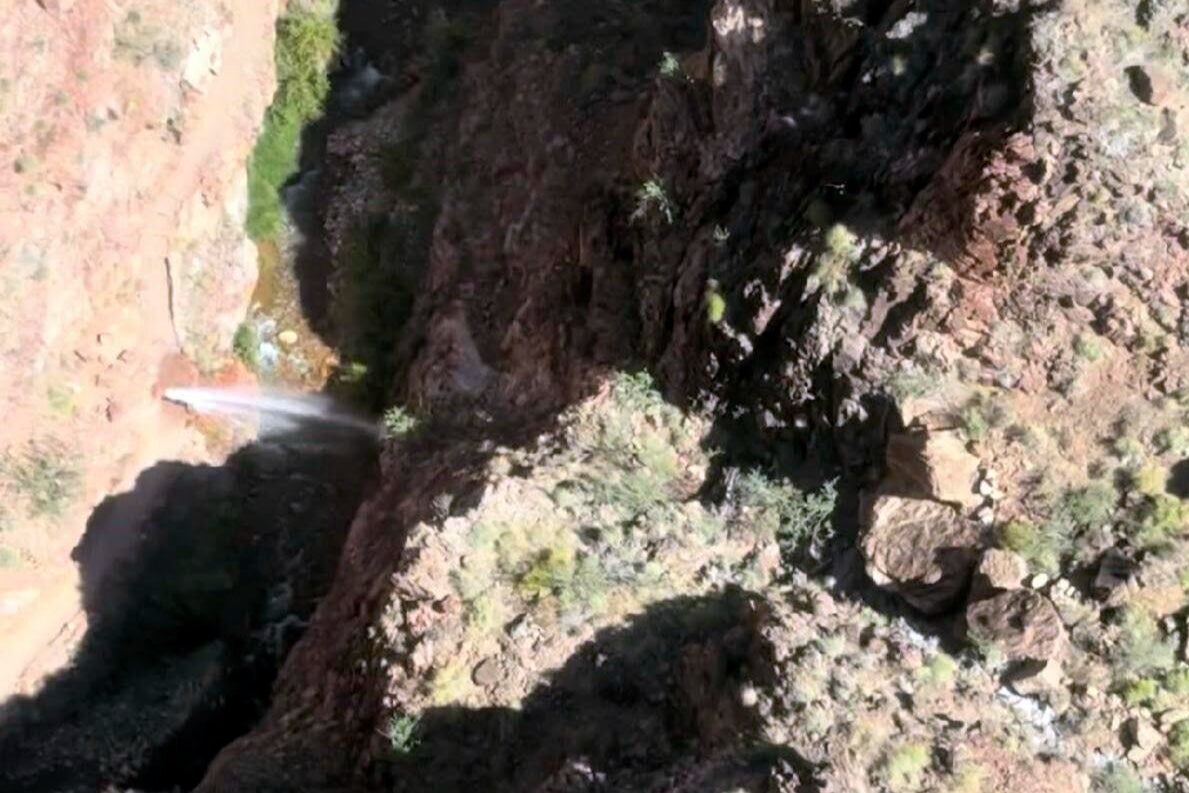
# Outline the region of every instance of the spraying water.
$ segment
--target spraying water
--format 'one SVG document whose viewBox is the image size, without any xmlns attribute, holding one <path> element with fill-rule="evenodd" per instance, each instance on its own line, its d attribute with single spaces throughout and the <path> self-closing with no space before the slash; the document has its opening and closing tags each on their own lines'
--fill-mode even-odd
<svg viewBox="0 0 1189 793">
<path fill-rule="evenodd" d="M 269 389 L 180 387 L 166 389 L 162 397 L 168 401 L 186 406 L 200 413 L 224 415 L 235 419 L 257 422 L 261 434 L 288 432 L 311 426 L 353 431 L 370 436 L 379 436 L 380 430 L 376 423 L 345 411 L 324 395 L 300 393 Z"/>
</svg>

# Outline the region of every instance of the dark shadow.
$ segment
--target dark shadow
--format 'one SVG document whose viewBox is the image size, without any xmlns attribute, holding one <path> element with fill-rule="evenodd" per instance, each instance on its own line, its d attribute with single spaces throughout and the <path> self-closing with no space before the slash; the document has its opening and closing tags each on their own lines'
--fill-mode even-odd
<svg viewBox="0 0 1189 793">
<path fill-rule="evenodd" d="M 157 789 L 194 786 L 219 748 L 249 728 L 264 710 L 274 675 L 331 582 L 350 519 L 374 476 L 372 442 L 359 436 L 329 438 L 299 432 L 240 448 L 221 467 L 165 462 L 141 473 L 132 491 L 106 498 L 93 513 L 74 556 L 79 569 L 88 629 L 69 667 L 49 679 L 35 697 L 17 697 L 0 706 L 0 789 L 7 791 L 93 791 L 110 784 Z"/>
<path fill-rule="evenodd" d="M 1181 499 L 1189 499 L 1189 459 L 1184 459 L 1174 464 L 1170 469 L 1167 486 L 1167 492 Z"/>
</svg>

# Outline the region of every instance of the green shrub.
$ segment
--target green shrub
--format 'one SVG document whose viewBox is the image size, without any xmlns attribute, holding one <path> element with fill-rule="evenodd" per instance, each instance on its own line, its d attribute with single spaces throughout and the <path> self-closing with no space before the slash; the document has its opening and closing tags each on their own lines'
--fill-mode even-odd
<svg viewBox="0 0 1189 793">
<path fill-rule="evenodd" d="M 1077 355 L 1091 362 L 1099 360 L 1102 356 L 1103 352 L 1101 345 L 1098 340 L 1094 335 L 1086 333 L 1081 333 L 1076 336 L 1074 342 L 1074 349 Z"/>
<path fill-rule="evenodd" d="M 858 259 L 857 236 L 842 224 L 834 224 L 823 234 L 823 250 L 817 258 L 806 287 L 807 292 L 811 294 L 821 291 L 828 297 L 838 297 L 849 291 L 851 268 Z"/>
<path fill-rule="evenodd" d="M 1152 678 L 1146 677 L 1129 682 L 1121 691 L 1121 696 L 1128 705 L 1139 706 L 1148 704 L 1155 700 L 1161 691 L 1158 681 Z"/>
<path fill-rule="evenodd" d="M 1113 517 L 1118 499 L 1118 493 L 1109 483 L 1096 481 L 1085 486 L 1068 490 L 1059 499 L 1053 509 L 1052 520 L 1059 523 L 1061 527 L 1070 531 L 1086 530 L 1100 527 L 1109 523 Z"/>
<path fill-rule="evenodd" d="M 671 52 L 665 51 L 663 55 L 658 67 L 660 74 L 666 77 L 679 77 L 682 73 L 681 64 L 675 55 Z"/>
<path fill-rule="evenodd" d="M 1113 762 L 1095 774 L 1093 790 L 1097 793 L 1144 793 L 1145 787 L 1140 777 L 1131 767 L 1120 762 Z"/>
<path fill-rule="evenodd" d="M 655 209 L 664 217 L 667 223 L 671 224 L 674 219 L 674 207 L 663 183 L 658 177 L 654 176 L 642 184 L 635 192 L 636 206 L 631 216 L 633 222 L 643 220 Z"/>
<path fill-rule="evenodd" d="M 233 353 L 252 371 L 259 371 L 259 354 L 260 340 L 255 326 L 248 322 L 240 324 L 233 337 L 232 344 Z"/>
<path fill-rule="evenodd" d="M 1162 453 L 1182 457 L 1189 455 L 1189 430 L 1182 426 L 1161 429 L 1154 437 L 1154 442 L 1158 450 Z"/>
<path fill-rule="evenodd" d="M 1176 723 L 1169 732 L 1168 742 L 1169 759 L 1182 771 L 1189 770 L 1189 720 L 1184 720 Z"/>
<path fill-rule="evenodd" d="M 750 524 L 749 528 L 758 535 L 776 537 L 786 551 L 795 552 L 800 549 L 819 547 L 828 539 L 832 526 L 832 518 L 837 497 L 836 482 L 830 481 L 816 492 L 805 493 L 785 482 L 770 479 L 758 471 L 750 471 L 741 477 L 738 487 L 738 499 Z"/>
<path fill-rule="evenodd" d="M 1131 525 L 1131 537 L 1138 548 L 1157 551 L 1167 548 L 1178 538 L 1184 534 L 1189 522 L 1189 508 L 1177 497 L 1165 494 L 1144 498 L 1137 509 Z"/>
<path fill-rule="evenodd" d="M 1153 616 L 1147 611 L 1135 607 L 1124 610 L 1120 624 L 1120 641 L 1115 660 L 1117 668 L 1130 678 L 1166 671 L 1174 665 L 1176 657 L 1175 643 L 1163 635 Z"/>
<path fill-rule="evenodd" d="M 1061 558 L 1066 544 L 1064 537 L 1046 527 L 1039 527 L 1033 522 L 1023 519 L 1014 519 L 1003 525 L 999 531 L 999 546 L 1016 553 L 1028 563 L 1030 569 L 1052 574 L 1059 570 Z"/>
<path fill-rule="evenodd" d="M 399 406 L 394 406 L 386 410 L 382 418 L 382 426 L 384 437 L 391 439 L 396 439 L 408 434 L 416 428 L 418 422 L 416 418 Z"/>
<path fill-rule="evenodd" d="M 384 735 L 388 740 L 393 753 L 399 755 L 407 754 L 419 746 L 420 740 L 417 734 L 420 722 L 419 717 L 407 714 L 394 714 L 388 722 Z"/>
<path fill-rule="evenodd" d="M 1164 492 L 1166 485 L 1166 471 L 1158 465 L 1148 464 L 1139 467 L 1129 472 L 1128 479 L 1130 487 L 1133 491 L 1144 495 L 1155 496 Z"/>
<path fill-rule="evenodd" d="M 260 240 L 274 236 L 280 228 L 281 214 L 280 189 L 297 168 L 300 137 L 304 126 L 321 114 L 325 99 L 329 92 L 327 68 L 339 45 L 339 35 L 333 14 L 299 10 L 283 17 L 278 21 L 275 54 L 277 74 L 277 89 L 248 164 L 249 205 L 246 229 L 251 239 Z"/>
<path fill-rule="evenodd" d="M 711 324 L 716 325 L 722 322 L 725 315 L 726 307 L 726 300 L 714 282 L 709 282 L 705 295 L 705 302 L 707 321 Z"/>
<path fill-rule="evenodd" d="M 76 497 L 81 483 L 81 476 L 76 463 L 62 446 L 53 442 L 43 441 L 32 444 L 22 453 L 6 455 L 0 462 L 0 472 L 21 497 L 28 503 L 31 515 L 41 517 L 59 517 Z"/>
<path fill-rule="evenodd" d="M 891 791 L 908 791 L 917 789 L 922 781 L 922 775 L 931 763 L 929 746 L 919 743 L 910 743 L 899 746 L 887 755 L 882 766 L 882 776 Z"/>
<path fill-rule="evenodd" d="M 951 656 L 945 653 L 939 652 L 928 659 L 921 667 L 918 672 L 918 678 L 925 684 L 937 686 L 947 686 L 952 682 L 958 665 Z"/>
</svg>

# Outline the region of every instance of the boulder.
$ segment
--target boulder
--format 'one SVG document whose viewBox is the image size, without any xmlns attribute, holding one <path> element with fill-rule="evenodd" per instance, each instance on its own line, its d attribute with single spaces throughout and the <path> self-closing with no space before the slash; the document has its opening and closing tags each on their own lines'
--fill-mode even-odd
<svg viewBox="0 0 1189 793">
<path fill-rule="evenodd" d="M 941 613 L 953 606 L 966 589 L 978 553 L 980 533 L 977 527 L 948 505 L 932 501 L 881 495 L 872 502 L 861 542 L 861 549 L 869 577 L 878 585 L 898 594 L 914 607 L 928 614 Z"/>
<path fill-rule="evenodd" d="M 977 507 L 982 500 L 976 489 L 979 461 L 977 457 L 966 450 L 965 445 L 956 431 L 929 431 L 919 428 L 891 434 L 888 439 L 886 451 L 887 476 L 882 491 L 890 493 L 951 503 L 970 510 Z"/>
<path fill-rule="evenodd" d="M 979 641 L 990 643 L 999 649 L 1008 661 L 1021 663 L 1039 673 L 1051 664 L 1060 664 L 1068 649 L 1065 627 L 1056 609 L 1046 597 L 1032 590 L 1015 589 L 969 604 L 966 613 L 968 633 Z"/>
<path fill-rule="evenodd" d="M 1020 588 L 1027 573 L 1027 564 L 1018 554 L 1004 549 L 992 548 L 984 551 L 975 572 L 975 586 L 976 594 L 990 594 L 997 591 L 1014 590 Z"/>
</svg>

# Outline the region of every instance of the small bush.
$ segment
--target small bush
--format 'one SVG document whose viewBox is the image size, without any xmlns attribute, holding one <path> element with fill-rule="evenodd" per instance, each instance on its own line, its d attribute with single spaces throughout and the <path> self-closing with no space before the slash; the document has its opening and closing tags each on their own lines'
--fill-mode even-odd
<svg viewBox="0 0 1189 793">
<path fill-rule="evenodd" d="M 664 217 L 667 223 L 672 224 L 674 219 L 674 207 L 661 180 L 655 176 L 642 184 L 635 194 L 636 206 L 630 218 L 634 222 L 643 220 L 655 209 Z"/>
<path fill-rule="evenodd" d="M 399 755 L 406 755 L 419 745 L 420 740 L 417 734 L 420 722 L 419 717 L 407 714 L 394 714 L 389 721 L 384 734 L 388 740 L 393 753 Z"/>
<path fill-rule="evenodd" d="M 1081 333 L 1074 339 L 1074 349 L 1076 354 L 1080 357 L 1088 361 L 1093 362 L 1098 360 L 1102 357 L 1103 351 L 1098 339 L 1091 334 Z"/>
<path fill-rule="evenodd" d="M 720 324 L 725 316 L 726 306 L 726 301 L 723 295 L 719 290 L 716 282 L 710 281 L 707 286 L 705 294 L 705 304 L 707 320 L 710 324 L 715 325 Z"/>
<path fill-rule="evenodd" d="M 1163 635 L 1153 616 L 1140 608 L 1129 608 L 1124 611 L 1120 624 L 1120 641 L 1115 660 L 1117 668 L 1131 678 L 1168 670 L 1175 664 L 1176 648 L 1174 642 Z"/>
<path fill-rule="evenodd" d="M 416 418 L 399 406 L 394 406 L 386 410 L 381 420 L 384 437 L 390 439 L 403 437 L 415 429 L 418 423 Z"/>
<path fill-rule="evenodd" d="M 1136 546 L 1141 549 L 1157 551 L 1165 549 L 1172 545 L 1175 540 L 1184 534 L 1189 523 L 1189 509 L 1177 496 L 1161 495 L 1145 498 L 1138 508 L 1132 522 L 1130 535 Z"/>
<path fill-rule="evenodd" d="M 665 77 L 676 77 L 681 76 L 682 72 L 681 64 L 675 55 L 671 52 L 664 52 L 658 67 L 660 74 Z"/>
<path fill-rule="evenodd" d="M 1164 492 L 1166 485 L 1166 471 L 1161 467 L 1152 463 L 1136 468 L 1128 474 L 1129 485 L 1133 491 L 1144 495 L 1155 496 Z"/>
<path fill-rule="evenodd" d="M 805 493 L 787 483 L 770 479 L 758 471 L 749 471 L 740 480 L 738 490 L 739 501 L 752 530 L 761 536 L 775 536 L 786 551 L 795 552 L 808 547 L 811 551 L 821 547 L 829 539 L 837 494 L 835 482 L 828 482 L 817 492 Z"/>
<path fill-rule="evenodd" d="M 1161 429 L 1154 437 L 1156 447 L 1161 453 L 1182 457 L 1189 455 L 1189 430 L 1182 426 Z"/>
<path fill-rule="evenodd" d="M 258 371 L 260 362 L 259 357 L 260 340 L 255 326 L 248 322 L 240 324 L 233 337 L 232 344 L 233 352 L 245 366 L 253 372 Z"/>
<path fill-rule="evenodd" d="M 883 778 L 891 791 L 908 791 L 917 789 L 921 782 L 923 774 L 931 762 L 929 746 L 919 743 L 910 743 L 899 746 L 888 754 L 881 769 Z"/>
<path fill-rule="evenodd" d="M 74 499 L 81 484 L 81 475 L 76 464 L 59 444 L 46 441 L 33 444 L 21 454 L 8 454 L 0 463 L 0 471 L 19 495 L 25 499 L 32 515 L 40 517 L 59 517 Z"/>
<path fill-rule="evenodd" d="M 1145 787 L 1140 777 L 1131 767 L 1120 762 L 1113 762 L 1095 774 L 1093 790 L 1097 793 L 1144 793 Z"/>
<path fill-rule="evenodd" d="M 919 680 L 927 685 L 940 686 L 948 686 L 953 680 L 958 665 L 951 656 L 945 653 L 937 653 L 931 657 L 923 664 L 918 673 Z"/>
<path fill-rule="evenodd" d="M 1022 519 L 1014 519 L 1002 526 L 999 531 L 999 546 L 1016 553 L 1028 563 L 1030 569 L 1052 574 L 1059 570 L 1061 558 L 1066 542 L 1064 537 L 1055 532 L 1039 527 L 1033 522 Z"/>
<path fill-rule="evenodd" d="M 1135 706 L 1145 705 L 1154 701 L 1160 693 L 1160 686 L 1154 678 L 1140 678 L 1127 684 L 1120 693 L 1122 698 L 1128 705 Z"/>
<path fill-rule="evenodd" d="M 1169 759 L 1182 771 L 1189 770 L 1189 720 L 1185 720 L 1176 723 L 1170 730 L 1168 738 L 1168 745 Z"/>
<path fill-rule="evenodd" d="M 849 290 L 851 268 L 858 259 L 857 236 L 842 224 L 833 224 L 823 235 L 823 252 L 818 256 L 808 281 L 806 291 L 811 294 L 821 291 L 828 297 L 839 297 Z"/>
</svg>

